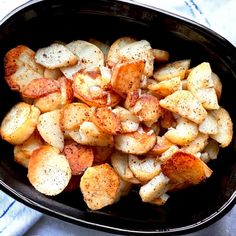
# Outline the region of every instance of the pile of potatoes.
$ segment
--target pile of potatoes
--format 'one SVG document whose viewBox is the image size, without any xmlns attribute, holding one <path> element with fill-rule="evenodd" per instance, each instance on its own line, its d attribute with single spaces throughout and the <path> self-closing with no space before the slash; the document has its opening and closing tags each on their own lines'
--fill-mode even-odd
<svg viewBox="0 0 236 236">
<path fill-rule="evenodd" d="M 35 189 L 48 196 L 53 196 L 65 191 L 72 191 L 80 188 L 87 206 L 94 211 L 118 201 L 122 196 L 127 195 L 134 185 L 138 185 L 141 201 L 162 206 L 169 198 L 169 192 L 183 189 L 189 186 L 198 184 L 211 176 L 212 171 L 206 164 L 211 160 L 216 159 L 220 148 L 228 147 L 232 139 L 233 125 L 230 116 L 226 110 L 219 105 L 222 88 L 221 80 L 211 69 L 210 65 L 207 61 L 190 68 L 190 59 L 169 62 L 169 52 L 158 49 L 153 49 L 147 40 L 138 40 L 131 37 L 122 37 L 109 45 L 94 39 L 88 41 L 78 40 L 68 43 L 56 42 L 35 52 L 26 46 L 20 45 L 7 52 L 4 59 L 5 79 L 11 89 L 21 94 L 22 100 L 7 113 L 1 124 L 1 138 L 14 145 L 14 160 L 28 169 L 28 179 Z"/>
</svg>

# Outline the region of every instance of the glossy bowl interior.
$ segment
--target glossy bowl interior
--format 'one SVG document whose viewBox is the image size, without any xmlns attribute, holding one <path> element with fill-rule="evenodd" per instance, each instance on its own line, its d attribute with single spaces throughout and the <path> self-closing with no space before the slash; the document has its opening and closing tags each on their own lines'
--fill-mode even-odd
<svg viewBox="0 0 236 236">
<path fill-rule="evenodd" d="M 220 76 L 223 84 L 223 91 L 221 103 L 230 113 L 232 120 L 236 123 L 236 49 L 224 39 L 215 33 L 190 21 L 156 9 L 133 4 L 131 1 L 87 0 L 49 0 L 44 1 L 36 0 L 24 5 L 13 12 L 3 20 L 0 29 L 0 77 L 1 81 L 0 92 L 0 115 L 1 119 L 14 103 L 20 99 L 17 93 L 10 91 L 4 80 L 3 57 L 9 49 L 20 44 L 24 44 L 35 50 L 56 40 L 68 42 L 77 39 L 87 39 L 92 37 L 102 41 L 107 40 L 112 42 L 119 37 L 126 35 L 148 40 L 154 48 L 164 49 L 170 52 L 170 60 L 192 58 L 192 66 L 204 61 L 211 62 L 212 70 Z M 29 183 L 26 170 L 13 162 L 13 150 L 12 146 L 0 140 L 0 188 L 4 191 L 26 204 L 43 212 L 76 224 L 117 233 L 142 234 L 152 233 L 156 234 L 181 233 L 198 230 L 199 228 L 204 227 L 218 219 L 223 215 L 235 204 L 236 192 L 236 163 L 234 141 L 231 146 L 221 151 L 217 160 L 211 162 L 210 166 L 214 171 L 212 176 L 203 184 L 172 194 L 166 205 L 160 207 L 142 203 L 135 188 L 132 193 L 115 204 L 98 211 L 91 211 L 86 206 L 79 191 L 71 193 L 63 193 L 55 197 L 44 196 L 35 190 Z"/>
</svg>

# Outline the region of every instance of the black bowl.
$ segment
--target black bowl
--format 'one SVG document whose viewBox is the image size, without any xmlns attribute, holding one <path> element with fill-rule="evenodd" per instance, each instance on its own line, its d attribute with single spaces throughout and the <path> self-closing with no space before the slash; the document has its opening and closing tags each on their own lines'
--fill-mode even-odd
<svg viewBox="0 0 236 236">
<path fill-rule="evenodd" d="M 126 35 L 148 40 L 153 47 L 170 51 L 171 60 L 192 58 L 192 66 L 204 61 L 211 62 L 212 70 L 220 76 L 223 84 L 223 91 L 221 103 L 229 112 L 234 122 L 236 122 L 236 49 L 226 40 L 214 32 L 200 25 L 183 18 L 158 9 L 135 4 L 131 1 L 88 0 L 34 0 L 11 12 L 0 24 L 0 76 L 1 80 L 0 93 L 0 115 L 1 119 L 14 103 L 20 99 L 17 93 L 10 91 L 4 80 L 3 59 L 5 53 L 11 48 L 23 43 L 34 49 L 48 45 L 55 40 L 68 42 L 75 39 L 87 39 L 91 37 L 101 40 L 113 41 L 119 37 Z M 236 164 L 234 143 L 226 149 L 220 151 L 219 158 L 211 162 L 210 166 L 214 171 L 212 176 L 203 184 L 172 194 L 166 205 L 160 207 L 142 203 L 135 190 L 127 197 L 115 204 L 98 211 L 90 211 L 84 203 L 80 192 L 64 193 L 54 197 L 47 197 L 36 191 L 29 183 L 26 170 L 13 162 L 13 150 L 12 146 L 1 140 L 0 145 L 1 154 L 0 163 L 0 186 L 2 190 L 22 202 L 31 207 L 48 214 L 76 224 L 116 233 L 137 234 L 144 234 L 151 233 L 156 234 L 183 233 L 197 230 L 208 225 L 221 217 L 233 207 L 236 197 Z"/>
</svg>

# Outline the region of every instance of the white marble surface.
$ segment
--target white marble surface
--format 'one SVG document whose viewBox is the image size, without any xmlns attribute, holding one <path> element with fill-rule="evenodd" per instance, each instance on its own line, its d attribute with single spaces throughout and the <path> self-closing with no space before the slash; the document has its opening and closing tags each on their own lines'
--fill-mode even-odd
<svg viewBox="0 0 236 236">
<path fill-rule="evenodd" d="M 232 43 L 236 46 L 236 30 L 234 26 L 236 19 L 235 11 L 232 9 L 236 9 L 236 0 L 196 0 L 196 1 L 202 12 L 209 22 L 204 21 L 204 19 L 200 19 L 201 15 L 198 16 L 199 21 L 207 26 L 209 26 L 215 31 L 222 35 Z M 89 229 L 71 224 L 65 222 L 49 216 L 43 215 L 37 223 L 32 227 L 28 231 L 25 235 L 31 236 L 32 235 L 36 235 L 40 236 L 47 235 L 53 235 L 62 236 L 66 235 L 70 236 L 75 235 L 92 235 L 96 236 L 109 235 L 113 235 L 106 233 Z M 236 205 L 232 210 L 221 219 L 207 228 L 191 234 L 188 234 L 188 236 L 209 236 L 213 235 L 222 236 L 232 236 L 236 235 Z M 0 0 L 0 19 L 4 17 L 7 13 L 16 7 L 27 1 L 28 0 Z M 170 4 L 181 5 L 179 1 L 173 0 L 136 0 L 140 2 L 145 2 L 145 4 L 156 5 L 167 10 Z"/>
</svg>

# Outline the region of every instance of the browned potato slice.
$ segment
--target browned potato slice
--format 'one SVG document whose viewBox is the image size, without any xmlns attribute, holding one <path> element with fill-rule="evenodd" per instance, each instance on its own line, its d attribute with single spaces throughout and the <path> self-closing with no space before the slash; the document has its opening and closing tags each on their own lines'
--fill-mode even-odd
<svg viewBox="0 0 236 236">
<path fill-rule="evenodd" d="M 156 62 L 161 63 L 167 62 L 169 59 L 169 53 L 167 51 L 158 49 L 153 49 L 152 52 L 153 50 L 154 59 Z"/>
<path fill-rule="evenodd" d="M 73 66 L 65 67 L 61 67 L 60 70 L 65 77 L 69 79 L 73 80 L 73 76 L 82 69 L 82 66 L 80 62 L 79 62 Z"/>
<path fill-rule="evenodd" d="M 221 107 L 217 110 L 211 111 L 211 113 L 217 121 L 217 126 L 218 132 L 215 134 L 211 134 L 210 137 L 215 140 L 219 143 L 222 148 L 226 147 L 231 143 L 233 134 L 233 124 L 229 114 L 224 108 Z"/>
<path fill-rule="evenodd" d="M 73 130 L 68 130 L 68 132 L 71 138 L 77 142 L 81 144 L 93 146 L 113 146 L 114 139 L 113 141 L 113 136 L 104 132 L 100 129 L 93 123 L 91 122 L 86 121 L 81 124 L 79 129 Z"/>
<path fill-rule="evenodd" d="M 133 173 L 136 178 L 141 182 L 146 182 L 150 180 L 159 174 L 160 174 L 161 170 L 160 166 L 160 162 L 158 162 L 157 158 L 153 157 L 138 158 L 138 157 L 133 155 L 129 155 L 128 159 L 129 167 Z"/>
<path fill-rule="evenodd" d="M 112 88 L 116 92 L 123 97 L 126 97 L 129 92 L 137 92 L 140 87 L 141 75 L 142 77 L 144 66 L 145 64 L 143 60 L 133 60 L 122 63 L 117 63 L 112 72 L 111 82 Z"/>
<path fill-rule="evenodd" d="M 56 68 L 57 69 L 51 69 L 45 68 L 44 73 L 44 78 L 55 79 L 57 80 L 59 78 L 63 75 L 60 69 Z"/>
<path fill-rule="evenodd" d="M 38 78 L 40 79 L 35 79 L 28 83 L 22 92 L 22 94 L 24 97 L 33 98 L 37 98 L 42 97 L 51 93 L 53 93 L 59 91 L 60 91 L 59 83 L 55 80 L 54 79 L 42 78 Z"/>
<path fill-rule="evenodd" d="M 65 130 L 70 130 L 79 128 L 80 124 L 81 124 L 85 121 L 89 121 L 90 117 L 90 110 L 89 106 L 83 103 L 72 103 L 65 105 L 62 109 L 61 123 L 61 127 Z"/>
<path fill-rule="evenodd" d="M 167 200 L 168 200 L 170 196 L 167 194 L 165 193 L 163 194 L 157 198 L 156 198 L 149 202 L 149 203 L 160 206 L 165 204 Z"/>
<path fill-rule="evenodd" d="M 198 134 L 198 128 L 197 124 L 186 119 L 181 117 L 182 118 L 177 119 L 177 125 L 175 128 L 171 128 L 165 133 L 165 137 L 171 142 L 177 145 L 183 146 L 188 144 L 196 138 Z"/>
<path fill-rule="evenodd" d="M 59 149 L 61 151 L 63 150 L 64 146 L 64 135 L 61 129 L 60 123 L 61 115 L 61 111 L 59 110 L 55 110 L 41 114 L 38 121 L 37 128 L 41 136 L 45 141 L 46 142 L 52 146 Z"/>
<path fill-rule="evenodd" d="M 162 114 L 160 118 L 160 123 L 161 127 L 167 129 L 171 127 L 175 127 L 176 125 L 176 120 L 172 112 L 166 109 L 162 108 Z"/>
<path fill-rule="evenodd" d="M 159 159 L 161 162 L 165 162 L 167 160 L 172 157 L 172 155 L 178 151 L 179 151 L 179 147 L 173 144 L 173 145 L 170 146 L 167 150 L 163 152 L 159 158 Z"/>
<path fill-rule="evenodd" d="M 35 54 L 36 53 L 29 48 L 23 45 L 20 45 L 15 48 L 14 48 L 7 52 L 4 58 L 5 76 L 5 78 L 7 82 L 11 89 L 15 90 L 22 91 L 29 82 L 34 79 L 43 77 L 43 67 L 35 62 L 34 58 Z"/>
<path fill-rule="evenodd" d="M 75 40 L 77 41 L 73 41 L 66 45 L 67 48 L 77 56 L 83 69 L 92 70 L 95 68 L 99 67 L 104 65 L 104 55 L 102 51 L 95 45 L 86 41 L 82 40 Z"/>
<path fill-rule="evenodd" d="M 2 121 L 0 129 L 1 137 L 5 140 L 14 145 L 21 144 L 29 138 L 34 131 L 36 127 L 40 113 L 39 109 L 36 107 L 23 102 L 22 102 L 15 104 L 11 109 L 6 115 Z"/>
<path fill-rule="evenodd" d="M 120 184 L 116 200 L 116 202 L 120 200 L 121 197 L 128 195 L 131 189 L 132 185 L 132 183 L 127 182 L 120 178 Z"/>
<path fill-rule="evenodd" d="M 73 142 L 67 142 L 64 147 L 63 152 L 67 159 L 69 163 L 71 170 L 72 175 L 81 175 L 87 168 L 92 166 L 94 158 L 93 151 L 93 150 L 91 147 L 78 144 L 77 143 L 72 141 Z"/>
<path fill-rule="evenodd" d="M 112 147 L 106 147 L 94 146 L 93 148 L 92 146 L 94 158 L 94 164 L 101 164 L 107 162 L 109 162 L 110 157 L 113 152 L 114 151 Z"/>
<path fill-rule="evenodd" d="M 153 130 L 145 131 L 141 128 L 139 128 L 138 131 L 131 133 L 123 134 L 119 134 L 114 137 L 115 143 L 115 148 L 118 150 L 123 151 L 121 152 L 137 155 L 141 155 L 146 153 L 152 149 L 156 142 L 156 136 Z"/>
<path fill-rule="evenodd" d="M 154 83 L 149 85 L 148 84 L 148 89 L 152 91 L 154 93 L 160 96 L 165 97 L 182 88 L 182 84 L 180 79 L 179 77 L 176 77 L 166 80 L 160 82 L 155 84 Z"/>
<path fill-rule="evenodd" d="M 122 37 L 118 39 L 117 39 L 111 46 L 108 53 L 107 58 L 107 64 L 111 67 L 113 67 L 116 63 L 120 62 L 120 59 L 119 50 L 123 47 L 127 45 L 136 41 L 134 38 L 128 37 Z"/>
<path fill-rule="evenodd" d="M 82 73 L 76 73 L 74 76 L 74 81 L 73 85 L 74 91 L 74 96 L 76 97 L 90 106 L 100 107 L 109 106 L 113 107 L 113 106 L 117 105 L 120 101 L 120 96 L 116 93 L 110 90 L 104 90 L 102 87 L 101 80 L 102 82 L 100 75 L 96 76 L 92 76 L 92 75 L 86 72 Z"/>
<path fill-rule="evenodd" d="M 168 186 L 169 178 L 167 177 L 161 172 L 161 173 L 153 178 L 147 183 L 140 188 L 139 194 L 143 202 L 149 202 L 161 196 L 168 190 Z"/>
<path fill-rule="evenodd" d="M 140 96 L 137 101 L 133 107 L 129 109 L 132 113 L 138 117 L 141 122 L 143 122 L 149 127 L 157 121 L 162 114 L 162 110 L 159 104 L 159 100 L 154 96 L 148 94 L 144 94 Z"/>
<path fill-rule="evenodd" d="M 187 60 L 174 61 L 176 62 L 169 63 L 165 65 L 157 67 L 157 68 L 154 72 L 153 76 L 155 80 L 159 81 L 168 80 L 172 78 L 179 77 L 180 79 L 184 79 L 185 77 L 186 72 L 189 68 L 190 64 L 190 60 L 186 59 Z"/>
<path fill-rule="evenodd" d="M 78 61 L 77 57 L 66 47 L 63 45 L 58 43 L 54 43 L 49 46 L 44 48 L 42 48 L 38 49 L 35 55 L 35 61 L 40 64 L 46 67 L 46 68 L 53 69 L 62 67 L 71 66 L 75 65 Z"/>
<path fill-rule="evenodd" d="M 91 119 L 94 123 L 96 125 L 104 132 L 110 134 L 115 135 L 121 132 L 121 122 L 118 116 L 114 115 L 116 114 L 112 112 L 112 110 L 107 107 L 95 108 L 97 107 L 92 107 L 91 115 Z"/>
<path fill-rule="evenodd" d="M 211 78 L 213 82 L 213 84 L 217 97 L 218 101 L 220 100 L 222 91 L 222 84 L 220 79 L 218 75 L 213 72 L 212 71 Z"/>
<path fill-rule="evenodd" d="M 198 124 L 200 123 L 206 118 L 207 114 L 206 110 L 204 109 L 202 105 L 191 93 L 191 92 L 183 90 L 179 90 L 181 91 L 177 91 L 161 100 L 160 101 L 160 106 L 164 108 L 173 112 Z"/>
<path fill-rule="evenodd" d="M 71 170 L 68 161 L 64 155 L 59 154 L 59 150 L 53 147 L 49 146 L 43 146 L 38 149 L 34 151 L 30 159 L 28 167 L 28 177 L 31 184 L 40 192 L 46 195 L 52 196 L 56 195 L 60 193 L 65 189 L 68 184 L 71 177 Z"/>
<path fill-rule="evenodd" d="M 90 38 L 89 41 L 89 43 L 91 43 L 98 47 L 103 53 L 104 55 L 104 59 L 106 60 L 108 53 L 110 49 L 110 46 L 109 45 L 98 40 L 93 38 Z"/>
<path fill-rule="evenodd" d="M 211 111 L 208 111 L 208 113 L 206 117 L 203 122 L 199 124 L 199 131 L 206 134 L 216 134 L 218 132 L 217 121 L 213 115 L 212 116 Z"/>
<path fill-rule="evenodd" d="M 205 109 L 217 109 L 219 108 L 218 101 L 214 87 L 214 84 L 212 78 L 212 72 L 209 63 L 204 62 L 193 68 L 187 78 L 187 88 L 202 104 Z"/>
<path fill-rule="evenodd" d="M 174 143 L 172 143 L 164 136 L 157 136 L 157 140 L 155 145 L 154 146 L 148 153 L 148 154 L 153 155 L 160 155 L 169 149 L 173 144 Z"/>
<path fill-rule="evenodd" d="M 22 166 L 26 168 L 28 168 L 28 164 L 29 162 L 30 156 L 26 154 L 26 153 L 22 151 L 21 146 L 22 145 L 17 145 L 15 146 L 14 147 L 14 161 L 21 165 Z"/>
<path fill-rule="evenodd" d="M 182 187 L 187 187 L 190 185 L 194 185 L 199 183 L 210 176 L 212 174 L 212 170 L 203 162 L 198 158 L 190 154 L 179 151 L 179 152 L 174 153 L 172 157 L 167 160 L 162 164 L 161 165 L 162 172 L 169 178 L 171 182 L 179 184 L 182 184 Z"/>
<path fill-rule="evenodd" d="M 114 170 L 109 164 L 105 163 L 106 164 L 103 164 L 87 168 L 81 179 L 80 186 L 80 188 L 84 198 L 84 200 L 89 208 L 93 210 L 97 210 L 109 205 L 113 204 L 116 201 L 120 185 L 119 177 Z"/>
<path fill-rule="evenodd" d="M 129 155 L 121 152 L 115 151 L 111 156 L 111 163 L 113 167 L 116 172 L 120 177 L 120 178 L 129 183 L 137 184 L 141 183 L 140 182 L 134 175 L 129 166 L 129 160 L 128 162 Z"/>
</svg>

